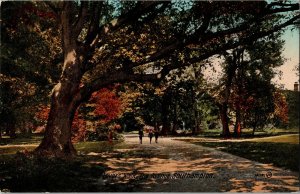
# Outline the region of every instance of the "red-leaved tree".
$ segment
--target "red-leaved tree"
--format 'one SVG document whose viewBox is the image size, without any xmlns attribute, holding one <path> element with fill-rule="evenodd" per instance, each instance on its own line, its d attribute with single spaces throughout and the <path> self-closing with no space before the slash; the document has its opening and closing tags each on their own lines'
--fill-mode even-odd
<svg viewBox="0 0 300 194">
<path fill-rule="evenodd" d="M 91 98 L 90 101 L 91 102 L 95 104 L 94 114 L 96 115 L 103 116 L 103 119 L 101 119 L 100 123 L 103 124 L 110 122 L 110 121 L 119 117 L 122 111 L 122 105 L 121 101 L 113 91 L 107 88 L 103 88 L 103 89 L 93 93 Z"/>
</svg>

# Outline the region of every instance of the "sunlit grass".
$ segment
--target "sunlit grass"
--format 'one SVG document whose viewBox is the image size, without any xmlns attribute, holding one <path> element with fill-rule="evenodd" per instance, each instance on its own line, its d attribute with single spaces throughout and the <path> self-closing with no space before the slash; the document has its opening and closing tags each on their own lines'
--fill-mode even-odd
<svg viewBox="0 0 300 194">
<path fill-rule="evenodd" d="M 199 141 L 195 140 L 181 140 L 183 141 L 187 141 L 195 144 L 204 146 L 214 148 L 218 150 L 226 152 L 255 161 L 267 164 L 272 164 L 275 166 L 288 169 L 299 172 L 299 145 L 295 139 L 300 137 L 296 135 L 292 136 L 293 135 L 282 138 L 282 136 L 267 138 L 256 138 L 252 141 L 229 141 L 207 142 L 203 142 L 203 140 Z"/>
<path fill-rule="evenodd" d="M 289 134 L 299 134 L 299 129 L 297 128 L 284 129 L 278 128 L 269 128 L 271 129 L 256 130 L 254 136 L 259 137 L 264 137 L 280 135 Z M 208 130 L 204 130 L 201 134 L 200 132 L 199 137 L 208 137 L 219 138 L 222 131 L 221 129 L 206 129 Z M 243 128 L 245 129 L 242 129 L 241 137 L 244 138 L 250 138 L 254 137 L 252 135 L 253 129 L 247 128 Z M 233 126 L 230 126 L 230 131 L 233 135 Z"/>
<path fill-rule="evenodd" d="M 285 135 L 270 137 L 260 138 L 258 138 L 251 140 L 248 141 L 262 142 L 266 142 L 281 143 L 282 143 L 299 144 L 299 134 L 292 134 L 290 135 Z"/>
</svg>

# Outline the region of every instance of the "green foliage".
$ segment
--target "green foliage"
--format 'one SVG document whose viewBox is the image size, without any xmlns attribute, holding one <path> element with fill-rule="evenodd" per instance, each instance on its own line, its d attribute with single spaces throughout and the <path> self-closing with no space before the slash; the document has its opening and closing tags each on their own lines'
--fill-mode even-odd
<svg viewBox="0 0 300 194">
<path fill-rule="evenodd" d="M 43 7 L 37 7 L 34 2 L 5 2 L 1 7 L 1 52 L 1 72 L 0 76 L 1 86 L 0 107 L 1 127 L 13 132 L 18 128 L 22 132 L 31 132 L 36 124 L 34 121 L 34 115 L 39 104 L 47 102 L 51 85 L 58 80 L 60 69 L 57 60 L 61 55 L 59 32 L 52 13 Z"/>
<path fill-rule="evenodd" d="M 144 125 L 144 123 L 140 117 L 138 116 L 136 112 L 124 112 L 122 116 L 118 121 L 123 127 L 125 132 L 133 131 L 141 129 Z"/>
<path fill-rule="evenodd" d="M 299 103 L 300 105 L 299 98 L 299 92 L 293 91 L 284 91 L 288 105 L 288 113 L 289 125 L 288 123 L 289 128 L 298 128 L 299 130 Z"/>
<path fill-rule="evenodd" d="M 247 108 L 243 114 L 244 122 L 244 127 L 251 127 L 255 130 L 256 129 L 260 129 L 264 128 L 264 126 L 271 122 L 270 118 L 272 114 L 274 111 L 274 103 L 273 96 L 274 88 L 270 83 L 269 81 L 265 81 L 263 80 L 257 79 L 253 76 L 248 81 L 247 90 L 248 90 L 251 97 L 248 98 Z"/>
</svg>

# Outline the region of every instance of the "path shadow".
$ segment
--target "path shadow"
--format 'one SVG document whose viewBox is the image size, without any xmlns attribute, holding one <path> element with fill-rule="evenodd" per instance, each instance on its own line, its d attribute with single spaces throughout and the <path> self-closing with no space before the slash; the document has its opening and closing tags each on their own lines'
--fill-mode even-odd
<svg viewBox="0 0 300 194">
<path fill-rule="evenodd" d="M 286 192 L 299 191 L 298 173 L 287 171 L 274 167 L 270 164 L 263 164 L 209 149 L 204 148 L 200 146 L 191 145 L 191 147 L 187 146 L 171 146 L 158 149 L 153 149 L 153 147 L 142 146 L 135 146 L 131 149 L 119 149 L 115 150 L 111 153 L 102 153 L 87 162 L 99 164 L 107 166 L 104 179 L 104 184 L 115 191 L 119 191 L 124 192 L 131 191 L 146 192 L 144 191 L 161 192 L 171 191 L 176 192 L 260 192 L 268 191 L 277 192 Z"/>
</svg>

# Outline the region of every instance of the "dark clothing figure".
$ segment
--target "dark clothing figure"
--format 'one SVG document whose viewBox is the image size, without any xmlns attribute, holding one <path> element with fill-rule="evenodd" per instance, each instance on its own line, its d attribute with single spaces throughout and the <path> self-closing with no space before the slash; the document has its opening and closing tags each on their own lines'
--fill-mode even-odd
<svg viewBox="0 0 300 194">
<path fill-rule="evenodd" d="M 149 132 L 150 143 L 151 145 L 153 134 L 152 130 L 151 128 Z"/>
<path fill-rule="evenodd" d="M 144 135 L 143 132 L 143 130 L 139 130 L 139 136 L 140 144 L 142 144 L 142 139 Z"/>
<path fill-rule="evenodd" d="M 158 143 L 159 131 L 157 129 L 154 133 L 155 138 L 155 142 Z"/>
</svg>

